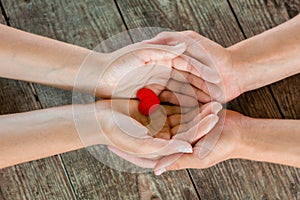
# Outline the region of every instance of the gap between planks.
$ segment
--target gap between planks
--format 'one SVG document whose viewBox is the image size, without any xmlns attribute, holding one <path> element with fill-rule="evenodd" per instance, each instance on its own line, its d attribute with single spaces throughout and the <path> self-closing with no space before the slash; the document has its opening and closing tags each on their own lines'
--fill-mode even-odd
<svg viewBox="0 0 300 200">
<path fill-rule="evenodd" d="M 231 0 L 226 0 L 235 19 L 237 23 L 240 30 L 241 31 L 244 38 L 244 39 L 248 39 L 248 38 L 245 33 L 245 31 L 244 31 L 242 26 L 238 19 L 236 12 L 235 12 L 233 7 L 230 1 Z M 285 118 L 285 117 L 282 111 L 280 105 L 279 107 L 279 103 L 275 97 L 275 96 L 272 90 L 269 85 L 267 86 L 266 87 L 270 93 L 273 99 L 278 110 L 281 117 L 281 118 Z"/>
</svg>

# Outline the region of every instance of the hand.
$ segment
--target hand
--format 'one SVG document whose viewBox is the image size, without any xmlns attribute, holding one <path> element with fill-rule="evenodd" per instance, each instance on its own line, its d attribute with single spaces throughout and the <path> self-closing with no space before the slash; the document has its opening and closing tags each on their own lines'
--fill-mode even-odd
<svg viewBox="0 0 300 200">
<path fill-rule="evenodd" d="M 219 113 L 220 119 L 216 126 L 204 137 L 200 139 L 197 143 L 193 148 L 193 154 L 176 154 L 168 156 L 163 158 L 158 162 L 156 164 L 154 168 L 155 173 L 158 175 L 166 171 L 178 170 L 188 168 L 197 168 L 201 169 L 210 167 L 220 162 L 233 158 L 237 158 L 236 153 L 240 151 L 241 141 L 241 135 L 244 130 L 243 127 L 244 116 L 236 112 L 228 110 L 224 110 Z M 209 144 L 214 140 L 215 136 L 219 138 L 215 145 Z M 174 157 L 178 159 L 174 163 Z M 220 132 L 222 134 L 219 136 Z"/>
<path fill-rule="evenodd" d="M 247 76 L 246 69 L 240 68 L 236 66 L 232 59 L 232 52 L 229 50 L 210 40 L 193 31 L 185 31 L 181 32 L 162 32 L 152 39 L 144 42 L 151 44 L 166 45 L 176 45 L 179 43 L 185 42 L 187 46 L 185 53 L 185 55 L 189 56 L 197 60 L 207 66 L 197 70 L 201 72 L 201 78 L 211 83 L 216 83 L 222 91 L 223 96 L 213 94 L 220 91 L 213 88 L 211 84 L 208 84 L 212 96 L 220 96 L 214 100 L 217 100 L 223 102 L 227 102 L 233 99 L 238 96 L 243 92 L 243 88 L 242 81 L 243 76 Z M 213 81 L 214 79 L 218 79 L 218 76 L 222 80 L 219 82 Z"/>
<path fill-rule="evenodd" d="M 200 108 L 188 109 L 189 110 L 182 109 L 179 114 L 179 107 L 173 106 L 166 106 L 162 107 L 167 111 L 168 116 L 167 119 L 167 126 L 164 126 L 163 132 L 171 132 L 172 138 L 170 141 L 180 139 L 180 142 L 184 140 L 190 143 L 196 142 L 213 128 L 218 121 L 217 113 L 223 108 L 219 103 L 215 102 L 211 102 L 199 107 Z M 120 145 L 114 145 L 114 147 L 110 146 L 109 149 L 121 157 L 137 165 L 142 167 L 153 168 L 158 161 L 162 157 L 144 156 L 137 156 L 123 148 L 123 150 Z M 133 116 L 136 120 L 140 121 L 144 121 L 148 122 L 144 116 L 134 114 Z M 158 113 L 152 118 L 161 118 Z M 153 126 L 157 127 L 157 124 L 154 122 Z M 169 154 L 173 154 L 172 152 L 168 152 Z M 158 135 L 162 136 L 160 132 Z M 158 124 L 159 126 L 161 127 L 163 126 Z M 169 129 L 164 127 L 169 127 L 170 131 Z"/>
<path fill-rule="evenodd" d="M 184 42 L 176 46 L 156 45 L 141 43 L 137 43 L 123 48 L 114 52 L 107 54 L 100 54 L 95 52 L 90 55 L 83 64 L 79 73 L 75 86 L 78 90 L 87 89 L 89 93 L 96 93 L 96 97 L 107 98 L 132 98 L 136 97 L 136 93 L 140 88 L 147 87 L 153 90 L 159 97 L 162 102 L 166 102 L 184 106 L 196 106 L 200 102 L 209 102 L 212 100 L 205 83 L 201 78 L 197 77 L 200 74 L 191 75 L 187 77 L 178 72 L 187 72 L 196 67 L 201 69 L 203 65 L 197 62 L 191 63 L 186 55 L 186 58 L 179 57 L 186 49 Z M 196 84 L 190 84 L 189 80 L 191 80 Z M 102 63 L 100 67 L 98 63 Z"/>
</svg>

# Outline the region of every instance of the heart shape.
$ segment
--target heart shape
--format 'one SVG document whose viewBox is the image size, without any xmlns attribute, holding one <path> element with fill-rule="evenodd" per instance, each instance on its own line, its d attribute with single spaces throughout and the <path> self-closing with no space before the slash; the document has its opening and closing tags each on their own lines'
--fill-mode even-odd
<svg viewBox="0 0 300 200">
<path fill-rule="evenodd" d="M 141 113 L 146 116 L 147 116 L 155 112 L 158 108 L 160 104 L 160 101 L 156 94 L 150 89 L 146 88 L 141 88 L 137 93 L 137 97 L 140 101 L 138 108 Z"/>
</svg>

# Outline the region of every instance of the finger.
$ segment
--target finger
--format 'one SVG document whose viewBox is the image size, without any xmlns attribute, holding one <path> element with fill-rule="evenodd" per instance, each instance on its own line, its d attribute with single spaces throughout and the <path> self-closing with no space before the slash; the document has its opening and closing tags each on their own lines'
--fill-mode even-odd
<svg viewBox="0 0 300 200">
<path fill-rule="evenodd" d="M 154 172 L 156 175 L 160 175 L 165 172 L 168 171 L 179 170 L 183 169 L 190 168 L 202 169 L 210 167 L 225 159 L 219 160 L 221 159 L 212 159 L 213 155 L 211 154 L 215 152 L 212 152 L 204 157 L 199 157 L 199 149 L 200 148 L 196 147 L 194 149 L 194 153 L 192 154 L 175 154 L 168 156 L 164 157 L 157 162 L 154 168 Z"/>
<path fill-rule="evenodd" d="M 179 126 L 179 128 L 175 127 L 174 130 L 172 128 L 172 134 L 175 129 L 176 128 L 178 133 L 171 139 L 177 139 L 187 141 L 191 143 L 197 141 L 206 134 L 215 126 L 219 119 L 217 115 L 213 114 L 211 114 L 201 119 L 203 120 L 199 120 L 199 115 L 192 121 L 187 124 L 182 124 L 184 125 Z"/>
<path fill-rule="evenodd" d="M 127 153 L 122 151 L 117 148 L 110 146 L 108 146 L 108 149 L 117 155 L 125 160 L 126 160 L 140 167 L 145 168 L 152 168 L 156 165 L 157 161 L 158 160 L 154 160 L 148 159 L 135 157 Z"/>
<path fill-rule="evenodd" d="M 211 101 L 211 97 L 207 94 L 201 90 L 200 90 L 189 84 L 183 83 L 172 79 L 168 81 L 167 88 L 168 89 L 174 93 L 176 94 L 177 93 L 184 95 L 191 96 L 189 97 L 193 97 L 196 99 L 201 102 L 207 102 Z"/>
<path fill-rule="evenodd" d="M 222 94 L 222 92 L 218 85 L 205 81 L 201 78 L 190 73 L 184 71 L 176 70 L 172 70 L 171 77 L 173 79 L 177 81 L 185 83 L 189 83 L 195 87 L 196 88 L 202 91 L 211 96 L 215 99 L 219 98 Z"/>
<path fill-rule="evenodd" d="M 190 111 L 182 114 L 178 114 L 170 115 L 168 117 L 168 121 L 171 128 L 172 126 L 172 128 L 178 125 L 186 123 L 190 121 L 196 117 L 200 112 L 201 114 L 201 116 L 206 116 L 210 114 L 218 114 L 219 111 L 222 110 L 222 106 L 220 103 L 216 102 L 210 102 L 198 107 L 196 107 L 189 110 Z"/>
<path fill-rule="evenodd" d="M 140 156 L 141 157 L 151 154 L 160 155 L 167 155 L 171 153 L 182 152 L 191 152 L 192 148 L 190 144 L 186 142 L 179 140 L 165 140 L 152 137 L 148 135 L 148 129 L 133 119 L 123 114 L 119 113 L 115 113 L 114 118 L 110 124 L 104 124 L 101 127 L 103 132 L 109 134 L 105 134 L 107 141 L 110 146 L 114 146 L 125 152 Z"/>
<path fill-rule="evenodd" d="M 210 102 L 205 104 L 200 107 L 200 111 L 203 115 L 204 116 L 211 114 L 218 114 L 222 109 L 222 104 L 221 104 L 218 102 L 212 101 L 214 102 Z"/>
<path fill-rule="evenodd" d="M 190 121 L 196 117 L 194 116 L 197 116 L 200 112 L 200 108 L 198 107 L 196 107 L 189 112 L 184 114 L 180 114 L 172 115 L 168 117 L 168 120 L 170 127 L 174 127 L 178 125 L 186 123 Z"/>
<path fill-rule="evenodd" d="M 133 45 L 135 46 L 130 45 L 132 50 L 130 51 L 134 51 L 134 55 L 136 56 L 141 60 L 142 60 L 146 63 L 153 61 L 162 60 L 171 60 L 175 58 L 184 53 L 186 49 L 186 45 L 185 43 L 181 43 L 174 46 L 162 45 L 158 45 L 142 43 L 137 43 Z"/>
<path fill-rule="evenodd" d="M 144 87 L 147 88 L 151 90 L 157 95 L 161 93 L 161 90 L 162 92 L 165 88 L 165 86 L 160 84 L 150 84 Z"/>
<path fill-rule="evenodd" d="M 197 149 L 197 153 L 198 158 L 202 159 L 206 157 L 214 148 L 220 138 L 222 132 L 226 114 L 225 110 L 223 110 L 219 113 L 219 117 L 220 119 L 217 125 L 211 130 L 209 134 L 208 134 L 198 142 L 197 143 L 195 146 Z"/>
<path fill-rule="evenodd" d="M 191 121 L 199 114 L 201 115 L 201 119 L 206 116 L 212 114 L 218 114 L 219 111 L 222 110 L 222 106 L 220 103 L 216 102 L 210 102 L 208 103 L 207 103 L 202 106 L 193 108 L 188 112 L 184 114 L 177 114 L 169 116 L 168 117 L 168 121 L 171 128 L 177 127 L 172 134 L 173 135 L 176 131 L 178 132 L 179 126 L 185 124 Z M 186 129 L 183 129 L 183 131 L 187 129 L 188 128 L 188 124 Z"/>
<path fill-rule="evenodd" d="M 172 139 L 168 141 L 168 145 L 167 143 L 163 148 L 158 149 L 157 151 L 152 153 L 151 156 L 165 156 L 177 153 L 191 153 L 193 152 L 192 147 L 190 144 L 190 143 L 180 140 L 174 139 Z M 155 139 L 157 139 L 156 137 Z"/>
<path fill-rule="evenodd" d="M 192 70 L 188 72 L 197 75 L 207 81 L 211 83 L 219 84 L 222 80 L 220 75 L 218 71 L 217 70 L 207 66 L 203 64 L 197 60 L 191 57 L 184 55 L 181 56 L 185 58 L 184 59 L 188 61 L 189 65 L 194 66 L 189 68 Z"/>
<path fill-rule="evenodd" d="M 191 153 L 192 151 L 192 146 L 187 142 L 180 140 L 171 139 L 173 140 L 167 140 L 156 138 L 149 138 L 147 141 L 145 140 L 136 141 L 134 145 L 136 147 L 133 151 L 129 152 L 130 151 L 124 151 L 130 153 L 134 156 L 145 158 L 152 158 L 156 156 L 163 156 L 172 154 L 177 153 Z"/>
<path fill-rule="evenodd" d="M 198 103 L 197 99 L 194 98 L 190 96 L 185 95 L 178 93 L 172 93 L 171 91 L 165 90 L 159 96 L 160 101 L 166 103 L 170 103 L 175 105 L 179 105 L 185 107 L 193 107 L 198 106 L 199 101 Z"/>
<path fill-rule="evenodd" d="M 168 156 L 161 159 L 157 162 L 154 168 L 154 172 L 156 175 L 160 175 L 165 172 L 167 171 L 178 170 L 188 168 L 195 168 L 198 166 L 194 164 L 197 163 L 193 154 L 174 154 L 169 156 Z"/>
<path fill-rule="evenodd" d="M 175 45 L 181 42 L 183 42 L 186 40 L 183 40 L 183 34 L 181 34 L 177 32 L 171 32 L 165 31 L 158 34 L 153 38 L 148 40 L 145 40 L 143 41 L 144 43 L 153 44 Z M 178 40 L 179 39 L 181 40 Z"/>
<path fill-rule="evenodd" d="M 194 59 L 185 55 L 180 55 L 172 60 L 172 67 L 178 70 L 179 70 L 194 74 L 194 75 L 200 77 L 201 79 L 201 72 L 200 74 L 201 68 L 198 69 L 193 65 L 192 60 L 194 60 Z"/>
<path fill-rule="evenodd" d="M 203 41 L 201 40 L 206 41 L 210 41 L 209 39 L 203 36 L 197 32 L 196 31 L 189 30 L 185 31 L 182 31 L 178 33 L 184 36 L 192 39 L 196 41 Z"/>
<path fill-rule="evenodd" d="M 215 82 L 219 82 L 222 80 L 217 79 L 218 77 L 218 75 L 216 79 L 215 73 L 211 73 L 212 69 L 207 66 L 203 64 L 191 57 L 183 55 L 182 55 L 178 57 L 177 56 L 173 57 L 173 67 L 179 70 L 185 71 L 193 74 L 200 77 L 202 76 L 202 73 L 204 73 L 205 77 L 205 79 L 209 79 L 207 81 L 211 80 L 211 81 Z M 147 41 L 149 45 L 149 43 L 156 44 L 154 43 L 158 44 L 164 40 L 170 40 L 166 38 L 168 37 L 167 36 L 163 36 L 164 32 L 161 36 L 158 35 L 157 37 L 152 40 Z M 185 42 L 189 41 L 189 38 L 183 38 L 179 41 L 183 41 Z M 209 77 L 209 75 L 214 75 L 211 77 Z M 178 36 L 180 36 L 182 37 L 179 33 Z M 167 43 L 160 43 L 162 44 L 166 44 Z M 167 33 L 166 35 L 171 35 Z M 172 40 L 174 39 L 173 37 Z M 186 45 L 185 48 L 187 47 Z"/>
<path fill-rule="evenodd" d="M 206 38 L 198 33 L 193 31 L 185 31 L 181 32 L 163 32 L 159 34 L 155 37 L 150 40 L 144 41 L 145 43 L 152 44 L 158 44 L 175 45 L 179 43 L 180 42 L 185 42 L 185 43 L 187 47 L 187 53 L 193 55 L 192 48 L 194 44 L 199 44 L 199 41 L 209 42 L 210 40 Z M 217 72 L 217 71 L 201 63 L 195 59 L 188 56 L 181 56 L 188 62 L 188 66 L 187 64 L 183 65 L 182 60 L 178 64 L 174 63 L 174 68 L 184 71 L 189 72 L 197 76 L 201 77 L 205 80 L 212 83 L 219 83 L 221 82 L 221 78 Z M 180 58 L 176 58 L 176 60 L 180 61 Z"/>
<path fill-rule="evenodd" d="M 173 115 L 175 114 L 179 114 L 181 113 L 181 109 L 180 106 L 174 106 L 176 105 L 172 106 L 166 105 L 162 105 L 165 110 L 167 114 L 167 116 Z"/>
</svg>

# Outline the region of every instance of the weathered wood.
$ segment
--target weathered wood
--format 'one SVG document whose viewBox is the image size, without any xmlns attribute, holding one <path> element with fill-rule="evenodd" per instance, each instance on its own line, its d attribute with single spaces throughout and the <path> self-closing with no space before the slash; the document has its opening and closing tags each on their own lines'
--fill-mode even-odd
<svg viewBox="0 0 300 200">
<path fill-rule="evenodd" d="M 1 24 L 5 24 L 4 15 L 3 17 L 2 13 L 0 9 L 0 22 Z M 4 200 L 4 198 L 3 193 L 1 187 L 0 188 L 0 200 Z M 0 82 L 1 84 L 1 80 Z M 0 102 L 2 102 L 1 100 Z"/>
<path fill-rule="evenodd" d="M 55 156 L 50 158 L 43 159 L 36 161 L 30 162 L 7 168 L 0 170 L 0 199 L 50 199 L 54 197 L 62 199 L 72 199 L 72 195 L 64 173 L 61 167 L 60 162 Z M 40 105 L 36 101 L 30 85 L 31 84 L 19 81 L 4 79 L 0 78 L 0 114 L 5 114 L 22 112 L 40 109 Z M 4 18 L 0 17 L 0 23 L 5 23 Z"/>
<path fill-rule="evenodd" d="M 229 46 L 241 40 L 245 39 L 229 6 L 227 1 L 157 1 L 117 0 L 120 9 L 126 24 L 129 29 L 136 28 L 141 26 L 148 27 L 152 27 L 161 26 L 178 30 L 192 29 L 225 46 Z M 201 198 L 206 199 L 296 199 L 300 193 L 297 193 L 299 182 L 299 170 L 294 168 L 284 166 L 240 160 L 233 160 L 224 162 L 214 167 L 203 170 L 191 170 L 192 176 Z M 261 117 L 282 118 L 279 110 L 269 88 L 267 87 L 244 94 L 229 104 L 230 108 L 236 110 L 253 117 Z M 248 13 L 245 17 L 246 20 L 251 14 L 251 20 L 257 16 L 253 13 Z M 249 28 L 256 27 L 254 22 Z M 233 5 L 236 2 L 232 1 Z M 242 6 L 245 2 L 243 0 Z"/>
<path fill-rule="evenodd" d="M 286 1 L 274 1 L 276 0 L 268 1 L 258 0 L 245 2 L 240 0 L 241 1 L 232 1 L 233 8 L 237 14 L 238 19 L 245 34 L 248 37 L 258 34 L 266 30 L 276 26 L 284 22 L 298 14 L 300 10 L 300 0 Z M 300 119 L 300 75 L 296 75 L 294 76 L 279 82 L 271 85 L 271 89 L 274 96 L 279 106 L 284 118 L 295 119 Z"/>
<path fill-rule="evenodd" d="M 5 7 L 9 16 L 13 26 L 36 34 L 42 35 L 89 48 L 93 48 L 103 40 L 113 35 L 126 30 L 118 11 L 113 1 L 57 1 L 53 2 L 37 0 L 28 3 L 19 1 L 5 1 Z M 134 174 L 116 171 L 105 166 L 94 159 L 94 157 L 84 150 L 80 150 L 61 155 L 75 192 L 76 196 L 80 199 L 129 199 L 154 198 L 158 197 L 161 199 L 197 199 L 197 195 L 186 171 L 178 173 L 174 176 L 171 174 L 157 177 L 152 174 Z M 71 104 L 71 93 L 43 86 L 35 85 L 40 102 L 45 107 L 67 104 Z M 97 152 L 97 147 L 92 148 L 92 150 Z"/>
<path fill-rule="evenodd" d="M 2 24 L 6 24 L 5 21 L 4 17 L 0 9 L 0 23 Z"/>
</svg>

